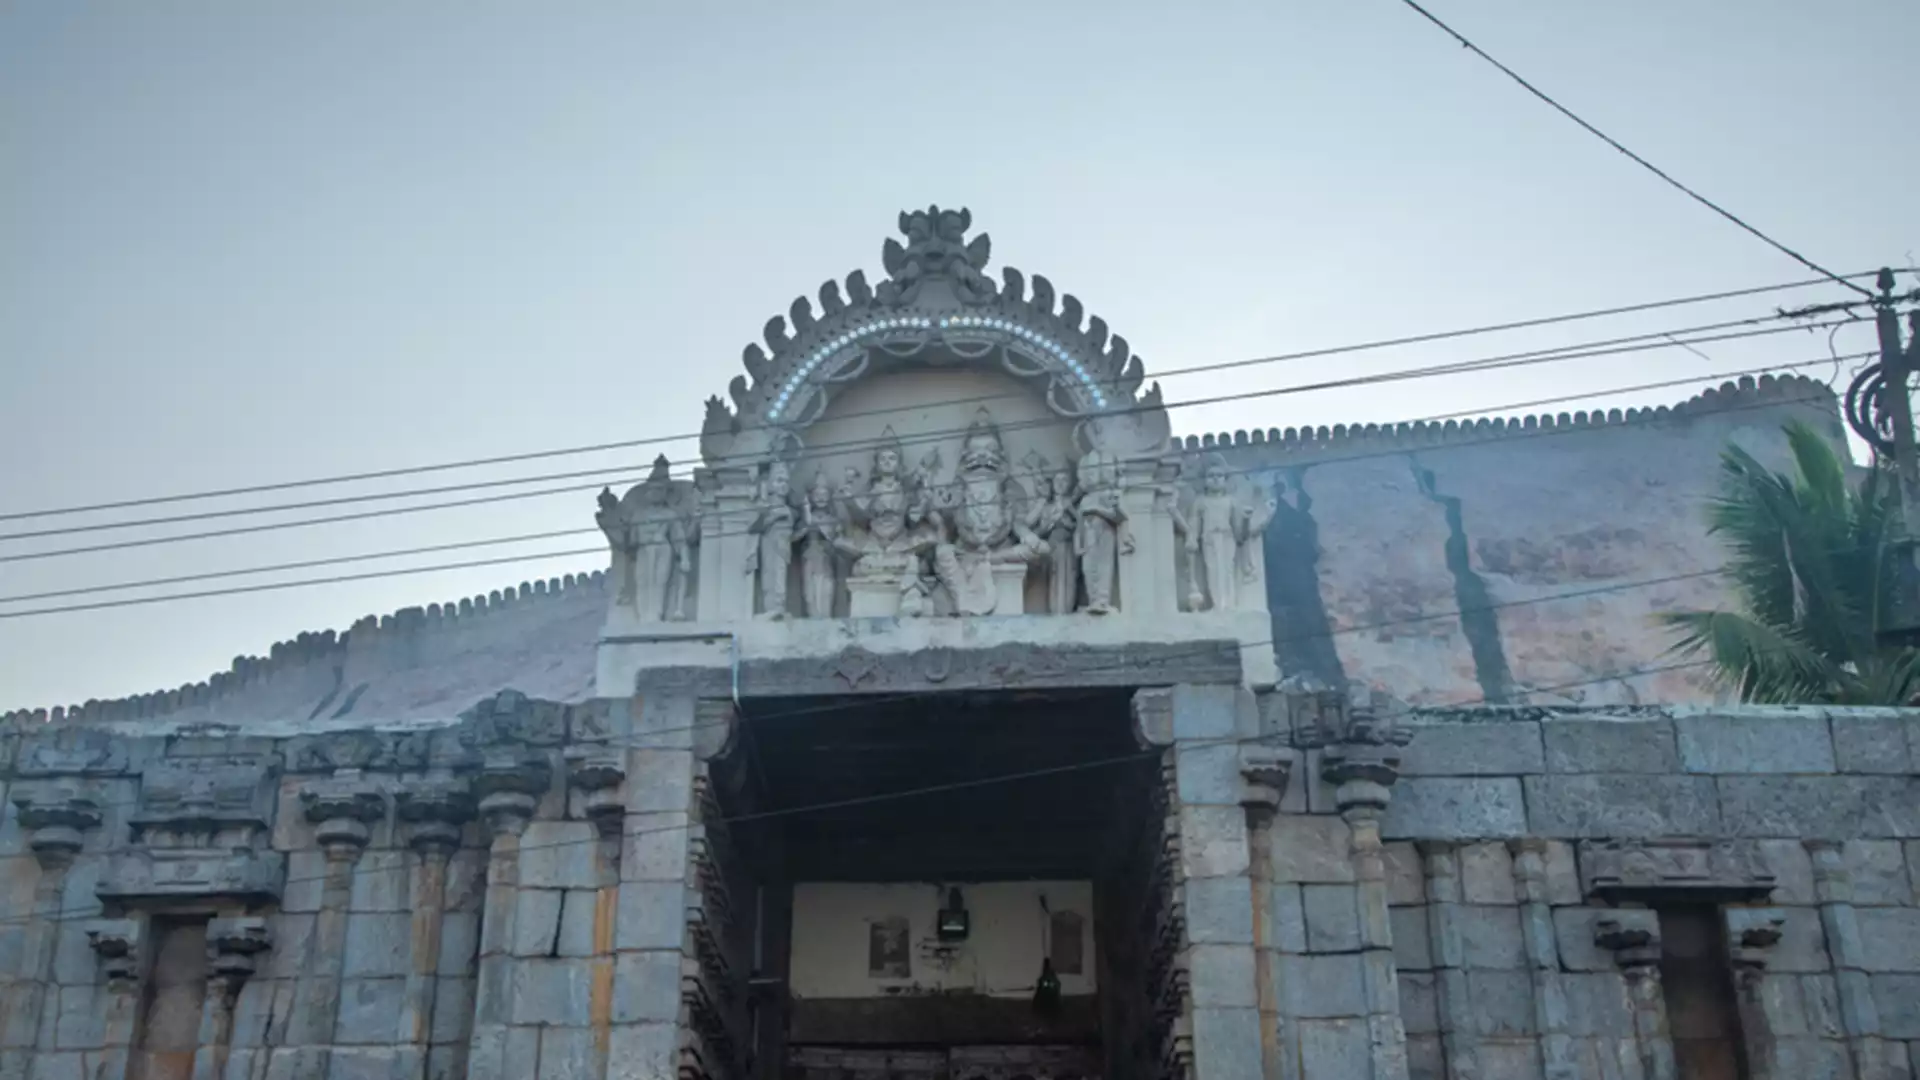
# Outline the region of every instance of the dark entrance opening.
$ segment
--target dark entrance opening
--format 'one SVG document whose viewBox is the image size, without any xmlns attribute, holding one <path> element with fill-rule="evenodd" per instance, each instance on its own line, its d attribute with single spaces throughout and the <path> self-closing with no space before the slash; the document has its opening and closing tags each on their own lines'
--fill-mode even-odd
<svg viewBox="0 0 1920 1080">
<path fill-rule="evenodd" d="M 1139 971 L 1137 901 L 1149 872 L 1142 839 L 1161 771 L 1158 755 L 1142 751 L 1132 737 L 1129 690 L 972 693 L 833 699 L 758 699 L 746 708 L 739 743 L 715 776 L 736 845 L 757 883 L 752 985 L 755 1080 L 835 1080 L 848 1075 L 896 1080 L 1128 1080 L 1149 1009 Z"/>
</svg>

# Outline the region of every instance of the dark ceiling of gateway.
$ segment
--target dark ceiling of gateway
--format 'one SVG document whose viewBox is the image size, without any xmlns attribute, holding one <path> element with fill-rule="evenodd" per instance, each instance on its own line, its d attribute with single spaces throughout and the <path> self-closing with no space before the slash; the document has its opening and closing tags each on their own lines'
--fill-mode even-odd
<svg viewBox="0 0 1920 1080">
<path fill-rule="evenodd" d="M 764 870 L 794 880 L 979 880 L 1092 876 L 1115 841 L 1127 806 L 1144 806 L 1141 782 L 1157 768 L 1132 739 L 1128 692 L 964 693 L 907 699 L 758 699 L 747 708 L 741 744 L 725 766 L 738 772 L 720 786 L 751 793 L 729 801 L 728 812 L 752 815 L 734 827 Z"/>
</svg>

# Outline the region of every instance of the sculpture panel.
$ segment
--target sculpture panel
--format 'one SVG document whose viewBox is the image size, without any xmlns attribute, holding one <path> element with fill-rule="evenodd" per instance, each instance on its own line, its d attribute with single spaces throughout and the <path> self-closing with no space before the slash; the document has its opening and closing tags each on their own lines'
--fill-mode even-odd
<svg viewBox="0 0 1920 1080">
<path fill-rule="evenodd" d="M 690 488 L 670 479 L 668 459 L 663 455 L 657 458 L 648 479 L 616 499 L 607 488 L 600 493 L 596 520 L 608 540 L 612 554 L 611 573 L 615 604 L 632 610 L 642 622 L 677 621 L 688 617 L 688 597 L 691 583 L 693 547 L 698 538 L 698 520 L 692 512 Z"/>
<path fill-rule="evenodd" d="M 1264 598 L 1243 595 L 1257 582 L 1260 538 L 1277 510 L 1277 501 L 1268 496 L 1263 502 L 1231 488 L 1227 464 L 1217 455 L 1210 455 L 1202 461 L 1201 486 L 1184 514 L 1177 507 L 1173 510 L 1175 527 L 1184 537 L 1189 563 L 1188 610 L 1232 611 L 1264 602 Z"/>
</svg>

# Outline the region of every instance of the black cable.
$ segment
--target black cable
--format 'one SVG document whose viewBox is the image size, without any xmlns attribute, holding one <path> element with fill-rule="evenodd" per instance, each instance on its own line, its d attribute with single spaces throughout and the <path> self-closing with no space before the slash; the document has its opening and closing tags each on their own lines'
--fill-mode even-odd
<svg viewBox="0 0 1920 1080">
<path fill-rule="evenodd" d="M 362 481 L 629 448 L 698 439 L 699 431 L 677 435 L 652 437 L 330 476 L 54 508 L 0 513 L 0 521 L 121 509 L 183 501 L 262 493 L 295 488 Z M 1399 337 L 1159 372 L 1153 376 L 1158 379 L 1246 365 L 1286 362 L 1439 341 L 1656 310 L 1826 284 L 1825 278 L 1766 285 L 1482 326 Z M 898 411 L 890 408 L 848 415 L 863 416 Z M 764 429 L 768 425 L 748 424 L 743 416 L 743 428 Z M 1850 277 L 1870 277 L 1878 271 L 1865 271 Z M 977 400 L 992 400 L 1009 395 L 995 395 Z"/>
<path fill-rule="evenodd" d="M 102 601 L 0 613 L 0 619 L 79 612 L 179 600 L 198 599 L 383 578 L 541 560 L 605 554 L 605 549 L 598 547 L 377 571 L 180 593 Z M 1709 377 L 1696 376 L 1664 383 L 1644 384 L 1498 407 L 1495 411 L 1539 405 L 1580 398 L 1643 391 L 1677 383 L 1693 383 Z M 1456 440 L 1443 447 L 1455 447 L 1493 441 L 1513 442 L 1522 439 L 1597 430 L 1593 428 L 1557 427 L 1517 433 L 1507 432 L 1481 440 Z M 67 590 L 52 595 L 84 593 L 166 584 L 177 578 Z M 1329 458 L 1316 464 L 1330 464 L 1404 452 L 1404 447 Z M 1828 357 L 1789 365 L 1777 365 L 1730 374 L 1735 376 L 1826 364 Z M 284 566 L 186 576 L 192 578 L 230 576 L 298 567 L 301 563 Z M 1720 410 L 1724 413 L 1746 408 L 1772 407 L 1783 403 L 1778 398 Z M 1242 474 L 1269 470 L 1272 465 L 1265 464 L 1227 471 Z M 20 602 L 49 594 L 0 597 L 0 603 Z M 1630 423 L 1655 423 L 1669 418 L 1656 415 L 1641 421 L 1626 421 L 1606 427 L 1625 426 Z M 745 532 L 719 532 L 713 536 L 741 535 Z M 503 543 L 526 538 L 507 538 Z M 386 557 L 378 554 L 357 558 Z"/>
<path fill-rule="evenodd" d="M 15 541 L 70 534 L 236 516 L 527 483 L 578 476 L 597 476 L 594 482 L 419 505 L 363 511 L 298 520 L 0 556 L 0 563 L 37 559 L 310 526 L 554 495 L 640 481 L 645 475 L 629 473 L 611 481 L 606 476 L 621 470 L 609 468 L 332 499 L 265 507 L 231 509 L 128 522 L 113 522 L 0 535 L 0 541 Z M 1216 395 L 1160 404 L 1157 408 L 1165 410 L 1460 374 L 1466 374 L 1640 352 L 1669 347 L 1675 343 L 1648 341 L 1663 335 L 1649 334 L 1623 339 L 1642 343 L 1608 348 L 1569 347 L 1553 350 L 1537 350 L 1340 379 Z M 1690 339 L 1696 342 L 1726 341 L 1835 326 L 1858 320 L 1842 319 L 1807 326 L 1787 325 Z M 879 438 L 858 438 L 806 448 L 799 460 L 879 446 Z M 964 434 L 964 428 L 915 433 L 893 440 L 902 447 L 937 442 Z M 1065 422 L 1061 417 L 1049 417 L 1000 424 L 1002 432 L 1048 427 Z M 1144 406 L 1128 406 L 1101 415 L 1112 416 L 1148 409 Z"/>
<path fill-rule="evenodd" d="M 1786 246 L 1681 182 L 1600 130 L 1489 54 L 1436 16 L 1415 0 L 1401 0 L 1409 7 L 1532 94 L 1587 131 L 1670 185 L 1768 245 L 1828 279 L 1870 298 L 1874 296 L 1871 291 L 1855 284 L 1846 276 L 1838 275 Z"/>
</svg>

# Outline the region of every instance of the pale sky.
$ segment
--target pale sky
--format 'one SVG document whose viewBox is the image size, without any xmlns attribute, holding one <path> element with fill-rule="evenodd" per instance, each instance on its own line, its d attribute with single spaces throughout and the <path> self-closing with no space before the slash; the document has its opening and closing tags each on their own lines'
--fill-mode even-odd
<svg viewBox="0 0 1920 1080">
<path fill-rule="evenodd" d="M 903 207 L 966 204 L 1003 261 L 1078 295 L 1157 370 L 1803 278 L 1808 273 L 1582 133 L 1395 0 L 1169 4 L 583 3 L 14 3 L 0 4 L 0 513 L 694 431 L 768 317 L 858 266 L 880 279 L 879 248 Z M 1920 149 L 1893 122 L 1916 98 L 1920 5 L 1907 0 L 1430 1 L 1434 12 L 1609 133 L 1786 242 L 1841 273 L 1912 263 L 1920 245 Z M 605 565 L 595 556 L 233 597 L 0 620 L 0 708 L 64 704 L 180 686 L 305 630 L 344 629 L 354 618 Z M 1534 368 L 1175 410 L 1177 431 L 1396 420 L 1826 356 L 1826 335 L 1797 334 Z M 592 525 L 592 491 L 449 511 L 0 565 L 1 595 Z M 1830 288 L 1519 334 L 1168 380 L 1169 402 L 1727 319 L 1843 296 Z M 276 501 L 604 466 L 617 479 L 653 457 L 651 448 L 272 497 Z M 282 575 L 288 578 L 596 545 L 591 536 Z M 244 504 L 230 501 L 0 523 L 1 534 Z M 163 533 L 151 528 L 0 542 L 0 556 Z M 1679 402 L 1691 387 L 1550 408 Z M 1843 353 L 1872 346 L 1864 324 L 1839 333 Z"/>
</svg>

